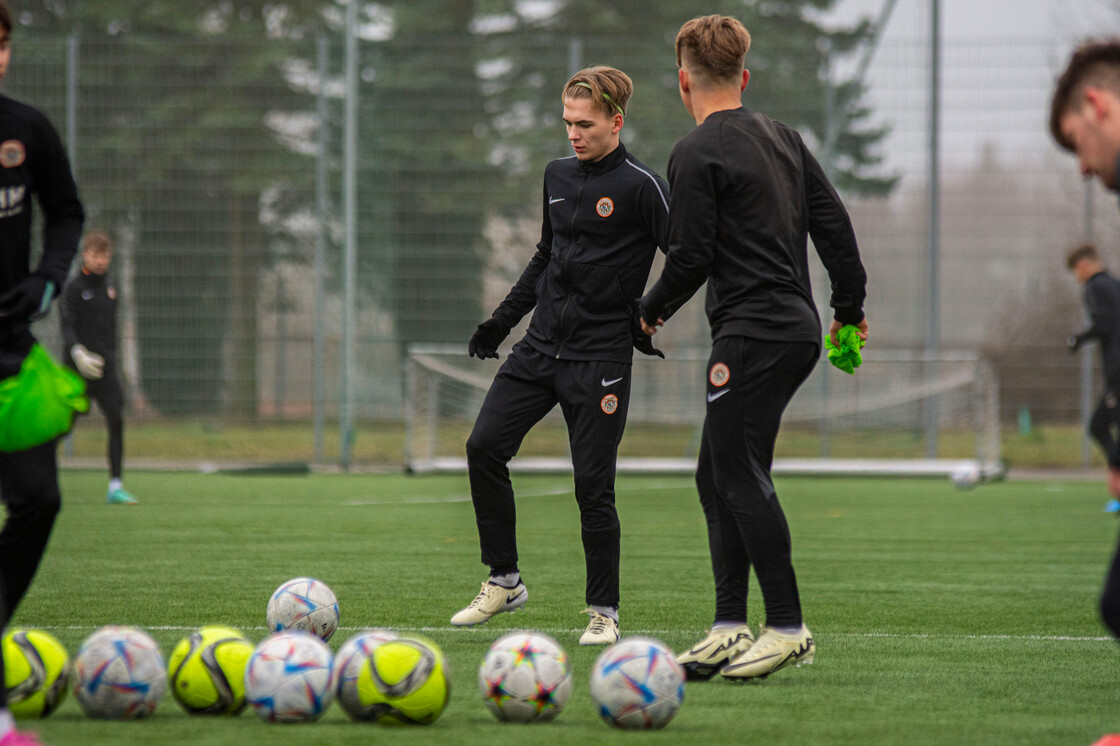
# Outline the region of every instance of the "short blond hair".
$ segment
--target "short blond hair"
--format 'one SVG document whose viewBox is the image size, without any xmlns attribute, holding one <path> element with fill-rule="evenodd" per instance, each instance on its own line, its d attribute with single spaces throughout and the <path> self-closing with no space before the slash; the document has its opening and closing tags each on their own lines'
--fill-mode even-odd
<svg viewBox="0 0 1120 746">
<path fill-rule="evenodd" d="M 745 56 L 750 49 L 751 39 L 750 34 L 740 21 L 730 16 L 710 15 L 692 19 L 683 25 L 676 36 L 675 47 L 678 68 L 683 68 L 687 62 L 690 74 L 699 78 L 699 84 L 723 84 L 738 80 L 744 68 Z"/>
<path fill-rule="evenodd" d="M 627 105 L 633 93 L 633 84 L 630 78 L 620 70 L 606 66 L 592 66 L 579 71 L 568 80 L 563 90 L 562 99 L 590 99 L 594 109 L 611 117 L 615 114 L 621 114 L 625 119 Z"/>
<path fill-rule="evenodd" d="M 82 244 L 82 252 L 89 251 L 96 252 L 107 251 L 111 252 L 113 249 L 113 245 L 109 237 L 106 233 L 99 231 L 95 231 L 86 234 L 83 239 Z"/>
</svg>

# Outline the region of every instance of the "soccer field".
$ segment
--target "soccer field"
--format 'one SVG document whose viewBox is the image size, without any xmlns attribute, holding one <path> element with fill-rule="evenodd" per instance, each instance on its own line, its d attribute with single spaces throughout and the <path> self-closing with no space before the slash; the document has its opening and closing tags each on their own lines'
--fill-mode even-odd
<svg viewBox="0 0 1120 746">
<path fill-rule="evenodd" d="M 24 723 L 50 744 L 254 744 L 479 743 L 492 740 L 540 744 L 603 743 L 912 744 L 1089 744 L 1105 732 L 1120 732 L 1120 661 L 1096 614 L 1096 598 L 1118 532 L 1100 484 L 1008 481 L 961 493 L 942 480 L 779 479 L 777 487 L 790 522 L 806 620 L 818 643 L 815 664 L 740 686 L 717 680 L 688 684 L 684 705 L 665 731 L 637 734 L 611 730 L 595 714 L 586 685 L 598 648 L 582 648 L 583 562 L 577 513 L 569 476 L 517 476 L 521 570 L 531 596 L 524 610 L 473 629 L 451 629 L 448 617 L 472 599 L 483 577 L 466 477 L 344 476 L 271 477 L 132 472 L 127 484 L 143 502 L 137 507 L 105 506 L 103 472 L 63 472 L 63 509 L 40 573 L 12 623 L 49 629 L 74 653 L 87 635 L 103 624 L 144 626 L 168 655 L 175 642 L 195 627 L 214 622 L 242 628 L 255 642 L 265 637 L 264 608 L 273 589 L 292 576 L 311 575 L 328 582 L 339 598 L 342 627 L 329 644 L 335 650 L 357 630 L 374 625 L 424 635 L 439 643 L 448 657 L 453 682 L 450 706 L 433 726 L 394 729 L 350 722 L 336 703 L 320 721 L 306 725 L 264 725 L 252 712 L 221 719 L 188 717 L 168 694 L 148 721 L 117 723 L 85 719 L 71 694 L 49 719 Z M 653 635 L 678 650 L 699 638 L 711 620 L 712 588 L 703 520 L 690 478 L 625 476 L 617 483 L 622 532 L 622 635 Z M 553 723 L 520 726 L 495 722 L 477 694 L 476 670 L 491 640 L 516 627 L 543 630 L 558 639 L 572 658 L 576 686 L 566 709 Z M 754 588 L 750 622 L 757 630 L 762 598 Z"/>
</svg>

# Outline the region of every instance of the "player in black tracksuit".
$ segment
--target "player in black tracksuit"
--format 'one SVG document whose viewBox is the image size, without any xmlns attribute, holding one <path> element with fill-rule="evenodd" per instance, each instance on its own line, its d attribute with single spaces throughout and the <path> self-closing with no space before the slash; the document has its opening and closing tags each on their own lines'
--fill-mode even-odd
<svg viewBox="0 0 1120 746">
<path fill-rule="evenodd" d="M 797 132 L 741 105 L 740 97 L 749 77 L 742 64 L 750 36 L 736 19 L 711 16 L 686 23 L 677 38 L 682 98 L 699 125 L 676 144 L 669 161 L 670 245 L 665 270 L 640 305 L 644 329 L 653 334 L 669 304 L 683 302 L 707 281 L 706 309 L 714 342 L 708 367 L 707 408 L 696 480 L 707 524 L 716 589 L 715 625 L 707 640 L 678 658 L 693 677 L 706 678 L 718 670 L 727 678 L 764 676 L 789 663 L 811 662 L 815 644 L 804 625 L 791 555 L 790 533 L 770 476 L 774 446 L 783 411 L 820 356 L 822 330 L 810 288 L 807 243 L 809 235 L 832 280 L 833 333 L 844 323 L 867 327 L 862 309 L 866 279 L 850 220 L 836 192 Z M 747 626 L 747 588 L 752 566 L 765 599 L 766 628 L 756 641 Z"/>
<path fill-rule="evenodd" d="M 495 348 L 527 313 L 534 311 L 528 330 L 496 375 L 467 443 L 470 482 L 484 563 L 490 567 L 490 578 L 474 603 L 451 619 L 455 625 L 479 624 L 499 612 L 516 610 L 528 596 L 519 577 L 514 496 L 507 467 L 529 429 L 559 403 L 568 427 L 587 572 L 586 599 L 592 618 L 582 644 L 612 643 L 618 636 L 620 530 L 614 503 L 615 459 L 627 416 L 633 348 L 636 343 L 648 354 L 659 354 L 635 326 L 634 304 L 643 291 L 656 249 L 667 241 L 668 193 L 664 181 L 631 156 L 618 138 L 630 89 L 629 79 L 613 68 L 591 68 L 575 75 L 564 88 L 565 119 L 576 156 L 555 160 L 546 167 L 542 199 L 543 223 L 537 250 L 515 286 L 471 340 L 471 355 L 496 357 Z"/>
<path fill-rule="evenodd" d="M 1084 303 L 1091 322 L 1088 327 L 1070 336 L 1067 341 L 1070 351 L 1075 352 L 1084 342 L 1095 341 L 1099 343 L 1105 386 L 1102 396 L 1089 422 L 1089 432 L 1101 447 L 1109 468 L 1109 485 L 1114 497 L 1105 509 L 1111 512 L 1120 511 L 1120 461 L 1120 364 L 1120 282 L 1106 271 L 1097 251 L 1092 245 L 1084 244 L 1070 251 L 1067 257 L 1067 266 L 1084 287 Z"/>
<path fill-rule="evenodd" d="M 44 315 L 65 279 L 81 233 L 84 213 L 65 152 L 57 133 L 45 116 L 31 107 L 0 95 L 0 380 L 16 374 L 35 341 L 29 322 Z M 60 504 L 56 456 L 57 439 L 19 452 L 0 452 L 0 498 L 7 510 L 7 519 L 0 531 L 0 632 L 6 625 L 27 590 L 43 556 Z M 43 212 L 43 252 L 35 270 L 31 272 L 31 235 L 33 219 L 33 193 Z M 0 78 L 6 71 L 10 55 L 11 16 L 5 3 L 0 0 Z M 15 729 L 0 686 L 0 739 Z M 0 657 L 0 677 L 4 672 Z M 24 737 L 14 733 L 12 739 Z"/>
<path fill-rule="evenodd" d="M 123 394 L 118 374 L 117 353 L 117 287 L 108 274 L 113 252 L 112 242 L 104 232 L 91 232 L 83 240 L 81 270 L 66 285 L 60 298 L 61 324 L 66 361 L 82 375 L 86 382 L 88 396 L 97 402 L 108 427 L 108 449 L 110 480 L 106 499 L 109 504 L 136 504 L 134 497 L 124 490 L 122 481 L 123 439 Z"/>
</svg>

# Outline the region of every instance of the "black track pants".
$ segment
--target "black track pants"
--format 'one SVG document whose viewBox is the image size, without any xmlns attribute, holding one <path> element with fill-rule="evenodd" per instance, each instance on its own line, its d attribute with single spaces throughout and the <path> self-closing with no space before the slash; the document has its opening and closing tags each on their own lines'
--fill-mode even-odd
<svg viewBox="0 0 1120 746">
<path fill-rule="evenodd" d="M 1091 417 L 1088 428 L 1091 435 L 1101 448 L 1110 467 L 1120 468 L 1120 403 L 1110 387 L 1104 393 Z"/>
<path fill-rule="evenodd" d="M 530 429 L 559 403 L 567 425 L 574 472 L 576 499 L 579 507 L 586 564 L 586 603 L 613 607 L 619 604 L 619 568 L 620 530 L 615 504 L 614 482 L 617 450 L 624 430 L 630 391 L 631 365 L 617 362 L 555 360 L 519 343 L 499 370 L 484 401 L 467 444 L 468 469 L 480 540 L 482 561 L 495 575 L 517 570 L 516 514 L 514 495 L 507 466 Z"/>
<path fill-rule="evenodd" d="M 106 369 L 103 378 L 96 380 L 87 380 L 87 393 L 90 399 L 94 400 L 106 420 L 108 429 L 108 456 L 111 478 L 120 479 L 122 475 L 123 441 L 123 392 L 115 369 Z"/>
<path fill-rule="evenodd" d="M 810 342 L 789 343 L 764 341 L 743 337 L 727 337 L 715 341 L 708 367 L 707 406 L 696 481 L 707 524 L 716 592 L 715 621 L 746 622 L 749 573 L 753 565 L 764 599 L 767 625 L 794 626 L 802 623 L 800 600 L 792 561 L 789 529 L 770 477 L 774 446 L 784 410 L 817 361 L 820 347 Z"/>
<path fill-rule="evenodd" d="M 0 532 L 0 630 L 6 628 L 9 620 L 28 589 L 44 553 L 61 501 L 57 475 L 57 440 L 42 446 L 14 453 L 0 453 L 0 497 L 9 515 Z M 6 703 L 6 696 L 0 686 L 0 707 Z M 0 676 L 3 671 L 3 660 L 0 652 Z"/>
</svg>

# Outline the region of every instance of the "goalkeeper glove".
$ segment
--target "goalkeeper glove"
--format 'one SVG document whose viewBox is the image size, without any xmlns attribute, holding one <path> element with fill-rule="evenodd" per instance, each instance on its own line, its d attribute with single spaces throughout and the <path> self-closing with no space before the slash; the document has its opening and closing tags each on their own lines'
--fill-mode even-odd
<svg viewBox="0 0 1120 746">
<path fill-rule="evenodd" d="M 631 304 L 633 312 L 632 319 L 632 329 L 633 345 L 635 349 L 644 354 L 650 356 L 655 356 L 665 359 L 664 353 L 658 349 L 654 347 L 651 336 L 646 334 L 643 330 L 641 325 L 642 311 L 640 300 L 634 300 Z"/>
<path fill-rule="evenodd" d="M 32 321 L 46 317 L 57 290 L 55 283 L 38 274 L 32 274 L 2 296 L 0 296 L 0 318 L 5 317 L 19 320 Z"/>
<path fill-rule="evenodd" d="M 91 380 L 97 380 L 103 377 L 104 370 L 104 357 L 91 352 L 87 348 L 80 344 L 76 344 L 70 350 L 71 356 L 79 373 L 86 379 Z"/>
<path fill-rule="evenodd" d="M 493 358 L 498 359 L 497 347 L 509 334 L 512 329 L 496 317 L 492 317 L 479 324 L 468 345 L 469 356 L 476 357 L 480 359 Z"/>
</svg>

